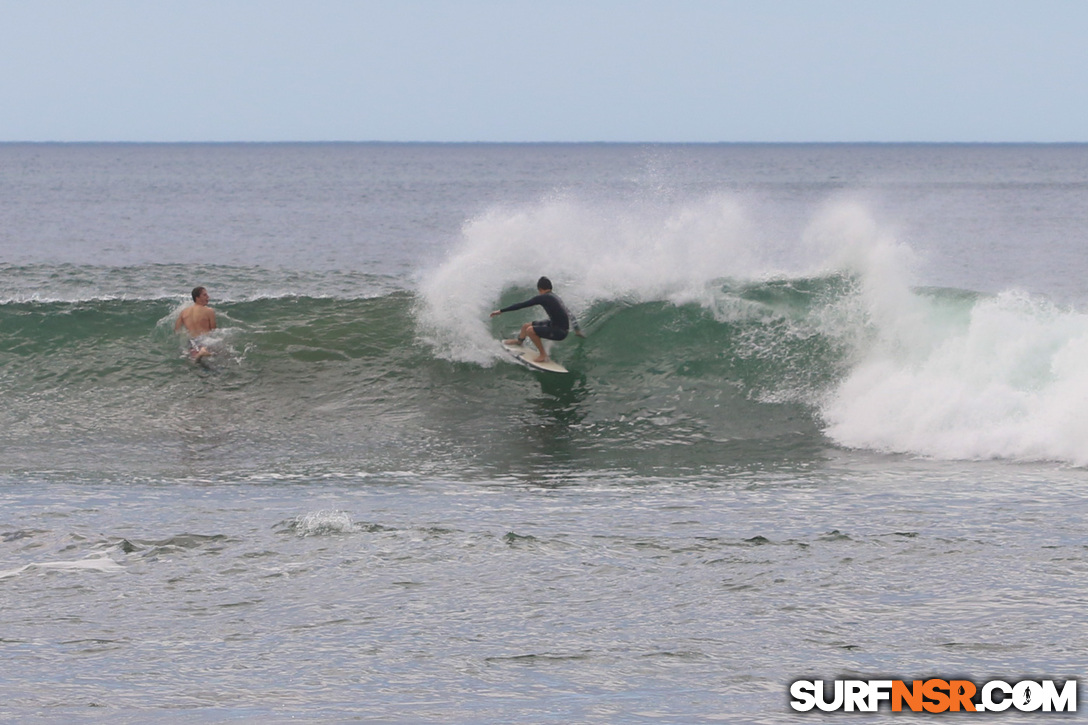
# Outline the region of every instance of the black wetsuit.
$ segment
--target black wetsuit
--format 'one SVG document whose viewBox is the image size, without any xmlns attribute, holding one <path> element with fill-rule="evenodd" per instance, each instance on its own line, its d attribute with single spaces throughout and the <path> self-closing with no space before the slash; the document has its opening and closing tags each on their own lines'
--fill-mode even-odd
<svg viewBox="0 0 1088 725">
<path fill-rule="evenodd" d="M 500 310 L 504 313 L 538 305 L 542 306 L 550 319 L 543 321 L 536 321 L 532 322 L 534 330 L 539 337 L 552 340 L 563 340 L 568 334 L 572 326 L 576 331 L 581 330 L 577 321 L 558 296 L 549 291 L 522 302 L 511 305 Z"/>
</svg>

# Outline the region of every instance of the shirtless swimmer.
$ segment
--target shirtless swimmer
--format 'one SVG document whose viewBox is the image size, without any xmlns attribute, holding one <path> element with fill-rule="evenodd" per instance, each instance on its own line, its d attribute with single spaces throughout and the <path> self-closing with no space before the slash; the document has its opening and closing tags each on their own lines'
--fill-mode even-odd
<svg viewBox="0 0 1088 725">
<path fill-rule="evenodd" d="M 189 336 L 190 355 L 195 361 L 211 354 L 207 347 L 196 340 L 202 336 L 216 329 L 216 316 L 214 310 L 208 306 L 209 295 L 205 287 L 199 286 L 192 290 L 193 304 L 181 311 L 177 319 L 174 329 L 177 333 L 183 326 Z"/>
</svg>

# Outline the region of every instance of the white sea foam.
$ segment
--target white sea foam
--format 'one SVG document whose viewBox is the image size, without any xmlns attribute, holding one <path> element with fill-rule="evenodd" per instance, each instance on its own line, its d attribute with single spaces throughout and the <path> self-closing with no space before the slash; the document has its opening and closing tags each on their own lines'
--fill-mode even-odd
<svg viewBox="0 0 1088 725">
<path fill-rule="evenodd" d="M 965 323 L 953 329 L 933 327 L 930 341 L 918 342 L 904 354 L 901 346 L 888 344 L 888 336 L 874 346 L 830 396 L 822 411 L 830 437 L 846 446 L 920 454 L 941 458 L 1009 458 L 1025 460 L 1055 460 L 1088 465 L 1088 411 L 1082 403 L 1088 395 L 1088 314 L 1060 308 L 1022 293 L 1008 292 L 975 303 Z"/>
<path fill-rule="evenodd" d="M 751 277 L 767 271 L 758 234 L 739 203 L 730 197 L 717 195 L 695 202 L 671 206 L 651 204 L 595 205 L 569 199 L 552 199 L 524 207 L 495 209 L 465 224 L 460 245 L 441 266 L 424 275 L 419 284 L 421 303 L 417 316 L 421 338 L 434 346 L 439 357 L 488 365 L 495 357 L 495 341 L 486 322 L 490 311 L 497 308 L 503 291 L 513 286 L 531 291 L 538 277 L 545 274 L 576 315 L 596 300 L 684 300 L 701 295 L 709 281 L 725 277 Z"/>
<path fill-rule="evenodd" d="M 1082 404 L 1088 392 L 1088 315 L 1012 289 L 991 297 L 978 296 L 953 306 L 915 291 L 915 253 L 871 219 L 863 207 L 848 204 L 831 207 L 810 227 L 805 240 L 824 249 L 829 267 L 853 274 L 859 282 L 856 294 L 836 304 L 838 325 L 857 334 L 856 358 L 849 372 L 823 400 L 820 411 L 830 438 L 844 446 L 949 459 L 1057 460 L 1081 465 L 1088 464 L 1088 412 Z"/>
<path fill-rule="evenodd" d="M 341 511 L 323 511 L 309 512 L 296 518 L 292 523 L 292 528 L 299 537 L 353 533 L 356 529 L 355 523 L 347 512 Z"/>
</svg>

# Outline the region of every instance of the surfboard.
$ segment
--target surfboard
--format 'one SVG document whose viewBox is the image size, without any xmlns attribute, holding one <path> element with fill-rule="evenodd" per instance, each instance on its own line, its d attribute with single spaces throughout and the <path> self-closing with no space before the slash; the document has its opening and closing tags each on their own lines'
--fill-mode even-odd
<svg viewBox="0 0 1088 725">
<path fill-rule="evenodd" d="M 520 345 L 502 342 L 502 348 L 518 362 L 529 368 L 545 372 L 560 373 L 570 372 L 562 365 L 549 358 L 547 362 L 539 363 L 533 361 L 540 353 L 532 343 L 527 340 Z"/>
</svg>

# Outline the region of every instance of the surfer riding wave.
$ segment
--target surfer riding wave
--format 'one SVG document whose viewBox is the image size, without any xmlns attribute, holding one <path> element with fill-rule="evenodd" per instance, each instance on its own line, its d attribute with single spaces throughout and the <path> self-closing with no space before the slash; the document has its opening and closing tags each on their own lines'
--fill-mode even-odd
<svg viewBox="0 0 1088 725">
<path fill-rule="evenodd" d="M 516 340 L 506 340 L 505 343 L 521 345 L 527 336 L 541 353 L 532 361 L 540 364 L 549 360 L 541 338 L 557 341 L 565 339 L 572 327 L 578 337 L 585 337 L 576 318 L 569 311 L 564 303 L 552 290 L 552 284 L 549 278 L 542 276 L 537 283 L 538 295 L 527 300 L 493 311 L 489 316 L 493 318 L 503 313 L 539 305 L 543 307 L 548 316 L 548 320 L 536 321 L 524 324 Z"/>
</svg>

